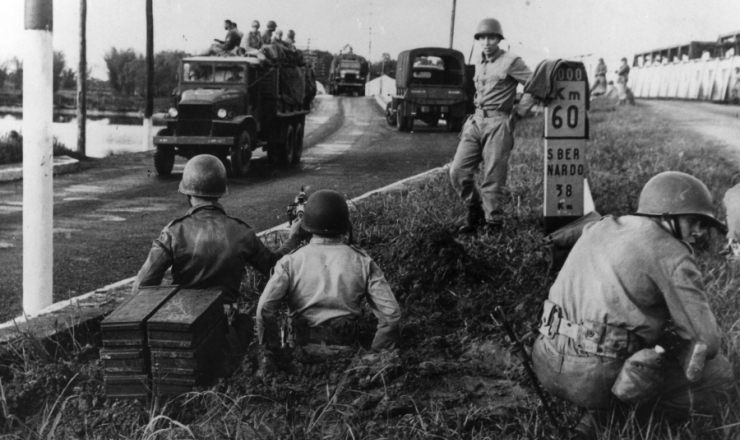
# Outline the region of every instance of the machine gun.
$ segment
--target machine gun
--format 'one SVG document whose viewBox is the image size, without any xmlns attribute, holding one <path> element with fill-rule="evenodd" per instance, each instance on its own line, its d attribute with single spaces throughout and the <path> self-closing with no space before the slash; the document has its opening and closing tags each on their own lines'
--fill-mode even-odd
<svg viewBox="0 0 740 440">
<path fill-rule="evenodd" d="M 288 205 L 286 210 L 288 219 L 289 225 L 291 225 L 297 220 L 301 219 L 303 216 L 305 205 L 307 200 L 307 196 L 304 187 L 302 186 L 298 194 L 292 203 Z"/>
</svg>

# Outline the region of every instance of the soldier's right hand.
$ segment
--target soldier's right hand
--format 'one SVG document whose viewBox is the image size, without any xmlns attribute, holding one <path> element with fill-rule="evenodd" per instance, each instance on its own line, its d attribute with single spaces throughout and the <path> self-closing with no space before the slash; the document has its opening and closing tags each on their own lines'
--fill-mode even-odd
<svg viewBox="0 0 740 440">
<path fill-rule="evenodd" d="M 310 240 L 311 234 L 307 232 L 301 228 L 301 223 L 302 223 L 301 219 L 296 219 L 291 226 L 289 238 L 294 239 L 300 241 L 305 241 Z"/>
</svg>

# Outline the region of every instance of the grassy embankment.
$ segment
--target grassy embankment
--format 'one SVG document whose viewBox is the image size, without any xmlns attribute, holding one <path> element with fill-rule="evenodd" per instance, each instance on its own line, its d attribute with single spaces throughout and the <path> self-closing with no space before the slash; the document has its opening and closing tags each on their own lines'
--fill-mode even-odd
<svg viewBox="0 0 740 440">
<path fill-rule="evenodd" d="M 16 136 L 9 134 L 0 136 L 0 165 L 9 164 L 20 164 L 23 160 L 23 138 L 20 134 Z M 59 156 L 66 155 L 84 161 L 85 157 L 69 149 L 54 138 L 53 145 L 53 156 Z"/>
<path fill-rule="evenodd" d="M 94 347 L 79 344 L 50 354 L 30 339 L 6 348 L 0 354 L 1 404 L 5 432 L 23 438 L 362 438 L 426 439 L 431 438 L 556 438 L 520 364 L 507 353 L 508 342 L 490 315 L 495 305 L 502 305 L 527 345 L 533 341 L 538 309 L 555 274 L 548 275 L 539 247 L 542 192 L 542 157 L 541 120 L 527 120 L 520 126 L 510 174 L 511 204 L 506 207 L 511 220 L 501 235 L 474 237 L 454 236 L 448 232 L 462 210 L 445 176 L 412 190 L 376 197 L 362 203 L 353 215 L 357 239 L 382 267 L 405 311 L 399 351 L 377 357 L 340 358 L 330 363 L 292 362 L 265 379 L 256 376 L 254 357 L 247 357 L 234 375 L 205 390 L 168 403 L 108 402 L 104 397 L 101 367 Z M 718 150 L 656 118 L 643 108 L 619 108 L 597 104 L 591 112 L 592 134 L 588 154 L 593 192 L 599 212 L 617 214 L 633 213 L 641 186 L 653 175 L 664 170 L 681 170 L 695 175 L 708 184 L 719 201 L 736 168 L 721 158 Z M 722 347 L 739 373 L 738 279 L 720 257 L 707 253 L 699 255 L 709 297 L 725 335 Z M 740 427 L 740 411 L 730 404 L 714 415 L 696 415 L 674 424 L 654 424 L 641 430 L 634 422 L 612 427 L 605 438 L 735 438 Z M 565 402 L 550 400 L 562 425 L 573 425 L 578 419 L 578 410 Z M 250 273 L 244 283 L 245 308 L 252 308 L 259 294 L 258 281 Z M 363 319 L 364 327 L 371 329 L 373 318 Z M 714 238 L 715 249 L 722 240 Z"/>
</svg>

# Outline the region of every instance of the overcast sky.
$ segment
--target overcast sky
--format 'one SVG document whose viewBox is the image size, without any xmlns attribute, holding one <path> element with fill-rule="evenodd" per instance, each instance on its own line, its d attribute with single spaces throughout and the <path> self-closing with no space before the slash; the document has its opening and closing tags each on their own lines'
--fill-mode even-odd
<svg viewBox="0 0 740 440">
<path fill-rule="evenodd" d="M 468 56 L 472 47 L 474 28 L 483 17 L 495 17 L 501 21 L 507 41 L 502 46 L 522 56 L 531 67 L 544 58 L 569 58 L 585 54 L 592 54 L 606 58 L 610 70 L 617 69 L 616 60 L 640 51 L 698 40 L 715 40 L 719 34 L 740 31 L 740 0 L 457 0 L 454 47 Z M 395 58 L 401 50 L 425 46 L 448 46 L 452 0 L 154 0 L 155 50 L 181 50 L 192 53 L 203 51 L 216 38 L 224 38 L 223 20 L 227 18 L 237 22 L 242 32 L 247 32 L 251 21 L 258 18 L 263 28 L 268 20 L 275 20 L 279 28 L 296 30 L 298 46 L 306 46 L 310 37 L 310 47 L 336 52 L 346 44 L 353 46 L 355 52 L 377 61 L 385 51 Z M 88 61 L 95 77 L 106 78 L 103 54 L 112 47 L 145 50 L 145 0 L 88 0 Z M 69 66 L 76 68 L 78 48 L 79 0 L 54 0 L 54 46 L 65 53 Z M 0 62 L 23 55 L 23 16 L 24 0 L 0 0 Z"/>
</svg>

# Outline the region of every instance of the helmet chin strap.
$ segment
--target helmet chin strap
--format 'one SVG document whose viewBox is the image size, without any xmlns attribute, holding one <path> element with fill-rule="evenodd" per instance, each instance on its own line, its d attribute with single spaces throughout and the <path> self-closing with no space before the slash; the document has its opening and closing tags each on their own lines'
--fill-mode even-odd
<svg viewBox="0 0 740 440">
<path fill-rule="evenodd" d="M 661 215 L 661 219 L 668 227 L 669 233 L 679 240 L 683 240 L 683 236 L 678 219 L 678 216 L 666 214 Z"/>
</svg>

